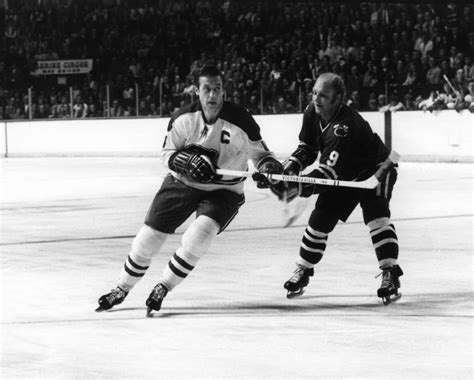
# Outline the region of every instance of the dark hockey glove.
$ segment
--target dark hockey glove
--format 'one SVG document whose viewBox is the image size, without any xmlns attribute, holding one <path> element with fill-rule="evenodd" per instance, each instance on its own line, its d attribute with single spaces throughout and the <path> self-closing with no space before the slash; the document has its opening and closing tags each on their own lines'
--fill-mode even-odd
<svg viewBox="0 0 474 380">
<path fill-rule="evenodd" d="M 259 171 L 251 177 L 257 182 L 257 188 L 269 188 L 281 182 L 269 179 L 262 173 L 275 174 L 283 174 L 283 166 L 279 161 L 272 157 L 267 157 L 260 163 L 259 163 L 257 170 Z"/>
<path fill-rule="evenodd" d="M 294 157 L 290 156 L 290 157 L 286 159 L 283 163 L 283 173 L 286 175 L 299 175 L 302 169 L 300 164 L 299 163 Z"/>
<path fill-rule="evenodd" d="M 210 158 L 206 156 L 184 150 L 180 150 L 171 156 L 169 162 L 169 168 L 178 173 L 188 176 L 199 182 L 206 183 L 211 182 L 216 175 L 214 166 Z"/>
<path fill-rule="evenodd" d="M 327 186 L 307 183 L 300 183 L 298 195 L 305 198 L 309 197 L 314 194 L 318 194 L 326 190 L 327 190 Z M 319 178 L 323 178 L 322 175 L 321 171 L 317 170 L 313 170 L 312 172 L 308 173 L 308 175 L 304 175 L 303 177 Z"/>
<path fill-rule="evenodd" d="M 298 161 L 294 157 L 290 156 L 290 157 L 286 159 L 283 163 L 283 174 L 291 176 L 298 176 L 302 168 Z M 300 191 L 300 184 L 296 182 L 286 182 L 285 197 L 283 200 L 289 203 L 293 200 L 299 195 Z"/>
<path fill-rule="evenodd" d="M 253 179 L 257 182 L 257 188 L 269 188 L 278 198 L 280 200 L 284 199 L 286 191 L 286 186 L 285 182 L 269 179 L 262 173 L 278 174 L 282 174 L 283 170 L 283 167 L 281 163 L 272 157 L 268 157 L 261 163 L 258 168 L 259 172 L 258 172 L 253 175 Z"/>
</svg>

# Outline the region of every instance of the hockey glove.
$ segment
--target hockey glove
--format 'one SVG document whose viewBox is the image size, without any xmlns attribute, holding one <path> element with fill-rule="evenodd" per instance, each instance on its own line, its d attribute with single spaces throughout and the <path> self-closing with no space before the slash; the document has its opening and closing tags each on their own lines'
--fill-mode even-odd
<svg viewBox="0 0 474 380">
<path fill-rule="evenodd" d="M 314 194 L 318 194 L 328 189 L 328 187 L 326 186 L 314 184 L 306 183 L 300 183 L 298 194 L 299 196 L 307 198 Z M 321 171 L 320 171 L 316 169 L 312 171 L 303 177 L 319 178 L 323 178 Z"/>
<path fill-rule="evenodd" d="M 169 168 L 178 173 L 188 176 L 199 182 L 208 183 L 212 181 L 216 175 L 214 166 L 209 157 L 185 150 L 181 150 L 171 156 L 169 162 Z"/>
<path fill-rule="evenodd" d="M 279 161 L 272 157 L 268 157 L 258 164 L 258 172 L 251 177 L 257 182 L 257 188 L 270 188 L 281 181 L 270 180 L 267 176 L 261 173 L 274 174 L 283 174 L 283 166 Z"/>
<path fill-rule="evenodd" d="M 298 176 L 301 170 L 301 166 L 294 157 L 291 156 L 283 162 L 283 174 L 291 176 Z M 286 190 L 285 198 L 284 200 L 289 203 L 293 200 L 299 195 L 300 191 L 300 184 L 295 182 L 286 182 L 286 187 L 285 192 Z"/>
</svg>

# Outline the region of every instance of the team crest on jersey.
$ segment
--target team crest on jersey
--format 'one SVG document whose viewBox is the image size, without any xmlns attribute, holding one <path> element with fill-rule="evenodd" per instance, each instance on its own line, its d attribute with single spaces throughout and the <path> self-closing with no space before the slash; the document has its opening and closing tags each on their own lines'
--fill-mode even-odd
<svg viewBox="0 0 474 380">
<path fill-rule="evenodd" d="M 340 137 L 346 137 L 348 133 L 349 129 L 349 127 L 345 125 L 341 124 L 338 124 L 334 126 L 333 131 L 335 136 Z"/>
</svg>

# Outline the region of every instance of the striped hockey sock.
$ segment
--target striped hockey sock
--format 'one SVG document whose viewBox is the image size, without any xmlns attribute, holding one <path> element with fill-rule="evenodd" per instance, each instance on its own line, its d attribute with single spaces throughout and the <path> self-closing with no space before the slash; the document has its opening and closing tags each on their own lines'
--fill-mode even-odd
<svg viewBox="0 0 474 380">
<path fill-rule="evenodd" d="M 195 256 L 180 249 L 178 249 L 176 253 L 174 253 L 164 270 L 162 278 L 161 283 L 167 287 L 170 291 L 184 280 L 194 268 L 197 263 L 199 258 Z"/>
<path fill-rule="evenodd" d="M 398 240 L 395 228 L 388 218 L 382 218 L 376 223 L 370 222 L 369 225 L 371 238 L 379 263 L 379 267 L 383 269 L 398 264 L 397 260 L 399 251 Z"/>
<path fill-rule="evenodd" d="M 127 258 L 125 262 L 119 278 L 118 286 L 124 290 L 127 291 L 131 290 L 136 284 L 144 275 L 149 267 L 150 263 L 148 259 L 146 263 L 136 257 L 132 259 L 132 252 Z"/>
<path fill-rule="evenodd" d="M 300 256 L 297 261 L 297 265 L 309 268 L 311 268 L 321 260 L 324 254 L 327 244 L 328 234 L 323 232 L 318 231 L 309 226 L 308 225 L 304 233 L 300 247 Z"/>
</svg>

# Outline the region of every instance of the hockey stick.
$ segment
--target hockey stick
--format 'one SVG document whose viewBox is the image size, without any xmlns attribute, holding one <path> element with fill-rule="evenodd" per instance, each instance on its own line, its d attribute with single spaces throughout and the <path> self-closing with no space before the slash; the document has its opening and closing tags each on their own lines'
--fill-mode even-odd
<svg viewBox="0 0 474 380">
<path fill-rule="evenodd" d="M 457 95 L 459 91 L 457 91 L 449 80 L 447 76 L 444 74 L 443 73 L 443 77 L 453 92 L 453 93 Z"/>
<path fill-rule="evenodd" d="M 290 182 L 307 183 L 320 185 L 335 186 L 341 186 L 357 188 L 373 189 L 378 185 L 379 181 L 373 176 L 366 180 L 357 182 L 358 181 L 329 180 L 329 179 L 308 177 L 284 175 L 280 174 L 276 174 L 260 173 L 266 176 L 270 180 L 283 181 Z M 242 171 L 222 169 L 217 169 L 216 173 L 220 175 L 227 175 L 237 177 L 252 177 L 255 172 Z"/>
<path fill-rule="evenodd" d="M 373 189 L 379 184 L 379 180 L 384 172 L 386 170 L 392 165 L 398 162 L 399 156 L 395 151 L 392 151 L 387 159 L 383 163 L 374 175 L 363 181 L 355 181 L 335 180 L 320 178 L 297 176 L 293 176 L 277 174 L 260 173 L 266 176 L 270 180 L 304 183 L 316 184 L 316 185 L 337 186 L 353 188 L 369 189 Z M 237 177 L 252 177 L 255 172 L 242 171 L 222 169 L 216 169 L 216 174 L 223 175 L 227 175 Z"/>
</svg>

